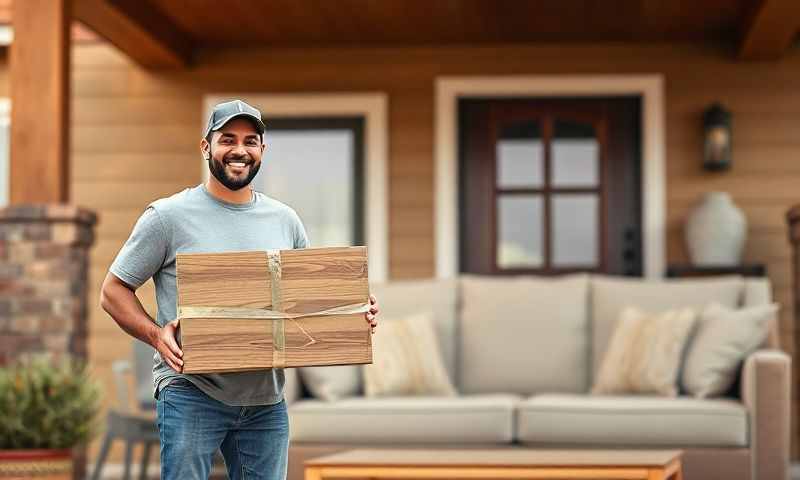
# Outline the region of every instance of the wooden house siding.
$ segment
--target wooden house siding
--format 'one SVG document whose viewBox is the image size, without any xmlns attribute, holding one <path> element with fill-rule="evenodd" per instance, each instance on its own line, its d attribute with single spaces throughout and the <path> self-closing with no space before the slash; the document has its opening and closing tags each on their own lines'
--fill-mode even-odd
<svg viewBox="0 0 800 480">
<path fill-rule="evenodd" d="M 589 74 L 661 73 L 665 78 L 666 125 L 667 263 L 687 261 L 682 226 L 691 205 L 704 191 L 728 190 L 750 220 L 746 261 L 766 263 L 776 299 L 784 306 L 780 315 L 783 349 L 795 352 L 792 315 L 791 266 L 784 214 L 800 197 L 800 90 L 800 50 L 795 48 L 774 63 L 737 63 L 730 47 L 675 44 L 581 44 L 528 46 L 222 50 L 201 53 L 195 68 L 162 73 L 143 70 L 111 46 L 101 43 L 76 45 L 73 50 L 71 201 L 96 210 L 100 216 L 90 278 L 90 351 L 93 367 L 111 392 L 111 361 L 130 356 L 130 340 L 98 306 L 98 292 L 108 267 L 147 202 L 199 183 L 202 175 L 198 151 L 202 124 L 202 101 L 205 94 L 285 92 L 387 92 L 389 101 L 389 275 L 393 280 L 434 276 L 434 82 L 439 75 Z M 702 110 L 718 99 L 734 114 L 733 169 L 720 175 L 702 171 Z M 144 306 L 155 315 L 152 281 L 140 290 Z M 0 93 L 8 92 L 7 67 L 0 69 Z"/>
</svg>

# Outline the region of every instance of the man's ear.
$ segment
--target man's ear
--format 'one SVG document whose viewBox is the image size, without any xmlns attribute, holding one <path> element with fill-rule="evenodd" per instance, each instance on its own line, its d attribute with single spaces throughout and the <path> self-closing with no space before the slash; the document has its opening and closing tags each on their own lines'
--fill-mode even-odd
<svg viewBox="0 0 800 480">
<path fill-rule="evenodd" d="M 200 149 L 201 147 L 201 153 L 204 159 L 207 160 L 210 158 L 210 145 L 204 137 L 201 141 Z"/>
</svg>

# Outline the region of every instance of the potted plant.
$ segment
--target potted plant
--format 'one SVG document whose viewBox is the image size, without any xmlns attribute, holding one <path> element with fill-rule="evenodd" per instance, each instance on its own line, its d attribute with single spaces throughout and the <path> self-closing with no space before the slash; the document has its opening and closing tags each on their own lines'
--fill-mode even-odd
<svg viewBox="0 0 800 480">
<path fill-rule="evenodd" d="M 0 478 L 45 478 L 53 480 L 71 479 L 73 470 L 72 449 L 86 444 L 96 432 L 99 401 L 99 386 L 89 375 L 85 364 L 68 358 L 58 361 L 46 356 L 34 356 L 0 368 Z"/>
</svg>

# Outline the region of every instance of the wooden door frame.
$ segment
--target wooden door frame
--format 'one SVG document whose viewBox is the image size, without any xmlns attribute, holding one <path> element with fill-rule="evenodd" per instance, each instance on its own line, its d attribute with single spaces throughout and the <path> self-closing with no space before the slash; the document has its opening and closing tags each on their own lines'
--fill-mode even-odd
<svg viewBox="0 0 800 480">
<path fill-rule="evenodd" d="M 4 146 L 6 150 L 5 155 L 5 162 L 0 164 L 0 181 L 4 182 L 4 188 L 0 189 L 4 194 L 0 194 L 0 207 L 6 207 L 10 202 L 10 188 L 11 184 L 10 179 L 10 146 L 11 134 L 10 130 L 11 118 L 11 97 L 0 97 L 0 129 L 7 129 L 7 145 Z M 0 38 L 2 35 L 2 31 L 0 28 Z M 2 40 L 0 40 L 0 45 L 2 45 Z"/>
<path fill-rule="evenodd" d="M 365 196 L 363 218 L 365 229 L 364 236 L 368 250 L 369 280 L 377 282 L 387 281 L 389 276 L 389 214 L 388 161 L 389 143 L 388 120 L 388 95 L 382 92 L 365 92 L 361 93 L 304 93 L 212 94 L 204 96 L 202 125 L 204 129 L 210 112 L 217 103 L 232 99 L 239 98 L 261 109 L 264 116 L 301 117 L 316 117 L 359 116 L 364 118 L 364 150 L 363 174 Z M 203 181 L 208 180 L 208 169 L 202 161 Z"/>
<path fill-rule="evenodd" d="M 660 74 L 643 75 L 558 75 L 437 77 L 435 83 L 435 139 L 434 150 L 435 174 L 435 247 L 436 277 L 451 278 L 459 273 L 458 184 L 459 180 L 458 153 L 459 126 L 457 105 L 460 98 L 478 98 L 577 96 L 589 97 L 621 95 L 637 95 L 641 97 L 642 173 L 641 185 L 643 206 L 642 211 L 643 269 L 645 278 L 663 278 L 666 261 L 666 202 L 664 77 Z"/>
</svg>

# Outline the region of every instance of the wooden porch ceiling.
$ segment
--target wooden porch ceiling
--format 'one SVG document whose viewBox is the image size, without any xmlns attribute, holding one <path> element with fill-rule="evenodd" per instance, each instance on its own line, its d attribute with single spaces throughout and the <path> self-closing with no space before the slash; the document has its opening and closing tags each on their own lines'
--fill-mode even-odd
<svg viewBox="0 0 800 480">
<path fill-rule="evenodd" d="M 224 0 L 73 0 L 73 17 L 110 41 L 135 60 L 148 67 L 181 67 L 190 65 L 195 49 L 228 47 L 389 46 L 554 42 L 593 42 L 608 41 L 641 42 L 679 41 L 728 43 L 742 60 L 776 59 L 789 49 L 800 31 L 800 0 L 433 0 Z"/>
</svg>

